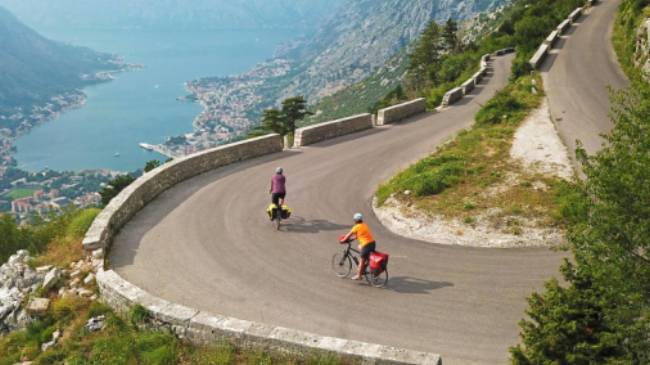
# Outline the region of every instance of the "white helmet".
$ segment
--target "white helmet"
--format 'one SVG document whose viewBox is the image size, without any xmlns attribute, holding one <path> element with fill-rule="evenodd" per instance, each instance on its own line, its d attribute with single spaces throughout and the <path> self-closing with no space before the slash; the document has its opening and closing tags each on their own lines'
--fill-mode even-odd
<svg viewBox="0 0 650 365">
<path fill-rule="evenodd" d="M 278 174 L 282 174 L 283 172 L 283 168 L 281 167 L 277 167 L 275 171 L 277 175 Z"/>
<path fill-rule="evenodd" d="M 363 215 L 360 213 L 355 213 L 353 217 L 353 218 L 355 222 L 359 222 L 363 221 Z"/>
</svg>

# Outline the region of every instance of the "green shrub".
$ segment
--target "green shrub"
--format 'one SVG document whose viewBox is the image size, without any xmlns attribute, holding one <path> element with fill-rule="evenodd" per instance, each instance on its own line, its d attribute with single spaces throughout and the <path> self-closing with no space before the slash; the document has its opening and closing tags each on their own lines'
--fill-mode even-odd
<svg viewBox="0 0 650 365">
<path fill-rule="evenodd" d="M 176 363 L 176 340 L 171 334 L 159 332 L 145 332 L 137 335 L 135 339 L 135 348 L 138 353 L 143 365 L 171 365 Z"/>
<path fill-rule="evenodd" d="M 147 309 L 140 305 L 136 305 L 131 308 L 129 315 L 129 318 L 132 324 L 135 325 L 140 325 L 144 324 L 148 322 L 150 318 L 150 314 L 147 310 Z"/>
<path fill-rule="evenodd" d="M 66 235 L 70 237 L 78 238 L 82 238 L 85 234 L 89 228 L 95 218 L 101 210 L 96 208 L 91 208 L 89 209 L 81 210 L 73 214 L 71 219 L 67 226 L 66 231 Z"/>
<path fill-rule="evenodd" d="M 194 353 L 192 357 L 192 365 L 228 365 L 232 363 L 234 359 L 235 355 L 235 348 L 231 344 L 227 343 L 223 343 L 216 346 L 199 350 Z"/>
</svg>

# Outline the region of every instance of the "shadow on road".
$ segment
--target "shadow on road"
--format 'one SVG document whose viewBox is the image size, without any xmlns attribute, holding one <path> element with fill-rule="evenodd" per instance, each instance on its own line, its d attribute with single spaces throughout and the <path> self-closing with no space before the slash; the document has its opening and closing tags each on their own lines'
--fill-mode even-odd
<svg viewBox="0 0 650 365">
<path fill-rule="evenodd" d="M 345 230 L 349 229 L 349 225 L 344 225 L 335 223 L 325 220 L 320 219 L 312 220 L 308 220 L 304 218 L 293 216 L 295 217 L 284 222 L 281 228 L 281 230 L 288 232 L 295 233 L 317 233 L 324 231 Z"/>
<path fill-rule="evenodd" d="M 400 293 L 423 294 L 428 294 L 433 290 L 454 286 L 453 283 L 444 281 L 438 282 L 429 280 L 403 276 L 398 276 L 396 277 L 390 277 L 386 288 L 394 291 Z"/>
</svg>

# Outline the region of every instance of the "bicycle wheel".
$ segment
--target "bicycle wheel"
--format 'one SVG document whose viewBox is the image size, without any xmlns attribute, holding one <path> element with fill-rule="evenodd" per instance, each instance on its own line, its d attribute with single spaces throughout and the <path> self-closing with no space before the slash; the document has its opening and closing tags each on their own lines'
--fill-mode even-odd
<svg viewBox="0 0 650 365">
<path fill-rule="evenodd" d="M 333 255 L 331 265 L 333 270 L 338 277 L 343 278 L 348 277 L 352 270 L 352 262 L 349 256 L 346 256 L 342 253 L 337 253 Z"/>
<path fill-rule="evenodd" d="M 380 288 L 385 287 L 388 281 L 388 274 L 386 269 L 379 274 L 377 276 L 370 272 L 366 272 L 365 276 L 368 283 L 374 287 Z"/>
</svg>

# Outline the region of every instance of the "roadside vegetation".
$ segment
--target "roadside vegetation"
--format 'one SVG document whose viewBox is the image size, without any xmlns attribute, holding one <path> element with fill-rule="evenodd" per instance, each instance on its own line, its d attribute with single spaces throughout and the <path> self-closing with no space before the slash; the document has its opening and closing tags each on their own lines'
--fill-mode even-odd
<svg viewBox="0 0 650 365">
<path fill-rule="evenodd" d="M 541 227 L 559 227 L 563 225 L 562 211 L 565 201 L 572 193 L 571 184 L 556 177 L 528 171 L 518 162 L 510 159 L 510 151 L 514 134 L 530 110 L 538 106 L 543 96 L 538 88 L 542 80 L 526 76 L 517 79 L 495 95 L 477 114 L 475 127 L 463 132 L 450 142 L 442 146 L 432 155 L 407 168 L 379 187 L 377 197 L 380 206 L 392 197 L 401 203 L 431 216 L 441 216 L 448 219 L 457 219 L 472 226 L 478 218 L 486 219 L 491 227 L 504 233 L 521 234 L 524 225 L 533 225 Z"/>
<path fill-rule="evenodd" d="M 641 77 L 633 62 L 636 26 L 648 16 L 649 0 L 623 0 L 616 21 L 613 40 L 622 66 L 633 86 L 628 90 L 611 92 L 612 109 L 611 116 L 616 128 L 606 137 L 606 147 L 592 157 L 583 150 L 576 151 L 587 179 L 577 186 L 579 194 L 564 212 L 568 225 L 568 237 L 573 257 L 562 265 L 562 281 L 552 280 L 546 283 L 544 291 L 529 298 L 528 318 L 521 322 L 522 343 L 510 349 L 514 365 L 545 364 L 650 364 L 650 284 L 650 242 L 650 216 L 648 183 L 650 176 L 650 87 Z"/>
<path fill-rule="evenodd" d="M 60 283 L 48 292 L 39 291 L 38 294 L 53 299 L 50 309 L 24 330 L 12 332 L 0 337 L 0 365 L 11 365 L 31 360 L 33 365 L 52 365 L 56 364 L 75 365 L 224 365 L 231 364 L 240 365 L 279 364 L 295 365 L 304 364 L 336 365 L 344 363 L 336 358 L 315 356 L 295 357 L 283 354 L 239 348 L 227 342 L 205 347 L 196 347 L 182 341 L 166 331 L 156 331 L 149 329 L 147 312 L 141 307 L 134 308 L 126 315 L 119 315 L 100 302 L 72 295 L 57 296 L 57 288 L 65 284 Z M 98 209 L 71 210 L 47 222 L 28 227 L 17 227 L 13 219 L 6 215 L 0 220 L 0 264 L 5 262 L 7 257 L 20 249 L 28 249 L 33 258 L 31 266 L 53 265 L 66 269 L 83 257 L 81 241 L 86 231 L 99 211 Z M 85 327 L 89 319 L 104 315 L 104 328 L 100 331 L 91 331 Z M 61 331 L 62 336 L 56 345 L 43 351 L 42 345 L 50 340 L 56 330 Z"/>
<path fill-rule="evenodd" d="M 414 47 L 405 90 L 428 90 L 428 101 L 436 106 L 447 87 L 454 86 L 444 82 L 448 63 L 460 66 L 450 68 L 453 74 L 464 76 L 473 74 L 473 60 L 479 60 L 482 54 L 506 47 L 516 47 L 517 54 L 513 63 L 511 80 L 508 86 L 499 92 L 476 113 L 474 126 L 440 148 L 431 155 L 406 169 L 378 188 L 377 195 L 380 207 L 390 199 L 428 215 L 461 221 L 471 226 L 475 225 L 479 219 L 487 222 L 492 228 L 501 232 L 519 235 L 525 227 L 562 228 L 566 225 L 562 213 L 575 194 L 574 186 L 558 177 L 531 171 L 509 156 L 515 132 L 531 111 L 540 105 L 543 95 L 541 78 L 530 76 L 531 69 L 527 61 L 544 39 L 576 6 L 583 5 L 584 1 L 567 1 L 551 0 L 535 1 L 521 0 L 515 2 L 503 12 L 501 23 L 495 32 L 482 39 L 470 49 L 440 56 L 438 52 L 450 43 L 447 29 L 433 23 Z M 408 96 L 413 91 L 405 91 Z"/>
</svg>

